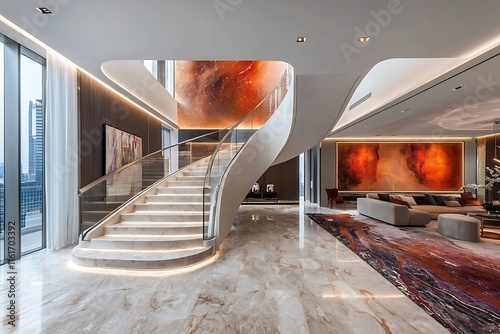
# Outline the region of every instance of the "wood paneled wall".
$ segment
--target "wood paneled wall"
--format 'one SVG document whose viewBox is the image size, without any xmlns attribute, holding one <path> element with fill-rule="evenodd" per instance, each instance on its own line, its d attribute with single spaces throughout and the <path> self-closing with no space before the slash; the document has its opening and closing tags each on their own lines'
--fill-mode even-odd
<svg viewBox="0 0 500 334">
<path fill-rule="evenodd" d="M 257 182 L 259 183 L 262 190 L 265 190 L 266 184 L 274 184 L 274 190 L 278 195 L 279 200 L 299 201 L 299 156 L 288 161 L 271 167 L 261 176 Z"/>
<path fill-rule="evenodd" d="M 81 159 L 80 168 L 80 187 L 85 186 L 105 174 L 105 125 L 107 124 L 142 138 L 142 148 L 143 156 L 161 149 L 162 141 L 162 123 L 136 106 L 105 87 L 86 74 L 78 71 L 79 105 L 79 141 Z"/>
</svg>

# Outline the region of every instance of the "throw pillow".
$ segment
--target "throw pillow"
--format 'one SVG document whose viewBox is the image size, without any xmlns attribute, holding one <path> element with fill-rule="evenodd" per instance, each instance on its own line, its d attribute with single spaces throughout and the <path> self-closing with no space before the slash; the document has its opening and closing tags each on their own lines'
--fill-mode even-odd
<svg viewBox="0 0 500 334">
<path fill-rule="evenodd" d="M 474 198 L 472 194 L 473 193 L 467 192 L 463 193 L 460 194 L 460 195 L 462 199 L 467 198 Z"/>
<path fill-rule="evenodd" d="M 395 195 L 391 194 L 390 197 L 390 199 L 394 199 L 401 200 L 401 196 L 399 195 Z"/>
<path fill-rule="evenodd" d="M 441 206 L 445 206 L 444 200 L 449 200 L 443 196 L 437 195 L 432 195 L 433 200 L 435 201 L 436 205 Z"/>
<path fill-rule="evenodd" d="M 459 202 L 457 201 L 444 201 L 446 206 L 449 207 L 459 207 L 461 206 Z"/>
<path fill-rule="evenodd" d="M 462 206 L 481 206 L 482 204 L 481 200 L 476 198 L 462 198 L 461 201 Z"/>
<path fill-rule="evenodd" d="M 434 200 L 431 195 L 425 194 L 427 195 L 423 195 L 417 196 L 419 195 L 413 196 L 413 197 L 417 205 L 436 205 L 435 201 Z"/>
<path fill-rule="evenodd" d="M 437 205 L 432 195 L 426 194 L 425 193 L 425 197 L 428 204 L 426 205 Z"/>
<path fill-rule="evenodd" d="M 417 204 L 414 199 L 413 197 L 409 196 L 401 196 L 401 200 L 405 201 L 406 202 L 411 206 L 417 206 Z"/>
<path fill-rule="evenodd" d="M 379 200 L 380 200 L 388 202 L 390 202 L 390 195 L 388 194 L 379 194 L 381 193 L 378 194 Z"/>
<path fill-rule="evenodd" d="M 396 199 L 395 198 L 391 198 L 390 202 L 396 204 L 404 205 L 411 209 L 411 207 L 409 203 L 405 201 Z"/>
</svg>

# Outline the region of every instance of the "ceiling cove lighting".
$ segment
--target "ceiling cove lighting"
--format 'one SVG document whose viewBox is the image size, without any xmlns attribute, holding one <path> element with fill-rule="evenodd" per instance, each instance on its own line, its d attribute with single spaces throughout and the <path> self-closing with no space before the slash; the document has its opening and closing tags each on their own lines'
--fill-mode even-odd
<svg viewBox="0 0 500 334">
<path fill-rule="evenodd" d="M 455 91 L 458 90 L 467 86 L 467 84 L 463 84 L 458 86 L 452 89 Z"/>
<path fill-rule="evenodd" d="M 43 14 L 52 14 L 51 10 L 46 7 L 37 7 L 36 9 L 42 13 Z"/>
<path fill-rule="evenodd" d="M 297 43 L 303 43 L 305 42 L 307 38 L 305 37 L 297 37 Z"/>
<path fill-rule="evenodd" d="M 366 36 L 362 36 L 357 40 L 360 42 L 365 43 L 369 41 L 370 39 L 370 37 Z"/>
<path fill-rule="evenodd" d="M 115 89 L 108 84 L 103 81 L 84 69 L 74 63 L 44 43 L 39 40 L 35 37 L 19 27 L 4 17 L 5 16 L 0 15 L 0 21 L 9 27 L 22 36 L 27 38 L 34 43 L 35 43 L 43 48 L 47 51 L 51 51 L 63 58 L 64 61 L 71 65 L 75 67 L 95 80 L 100 83 L 108 89 L 129 102 L 146 113 L 163 123 L 167 123 L 171 122 L 173 123 L 170 119 L 166 118 L 163 119 L 152 113 Z"/>
</svg>

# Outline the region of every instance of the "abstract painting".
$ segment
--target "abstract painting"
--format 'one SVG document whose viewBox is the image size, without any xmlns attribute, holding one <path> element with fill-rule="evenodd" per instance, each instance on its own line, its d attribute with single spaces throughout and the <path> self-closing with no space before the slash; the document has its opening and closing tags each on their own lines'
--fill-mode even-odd
<svg viewBox="0 0 500 334">
<path fill-rule="evenodd" d="M 251 111 L 276 88 L 288 65 L 280 61 L 175 61 L 175 97 L 178 103 L 178 124 L 183 129 L 222 129 L 233 125 Z M 268 118 L 269 101 L 265 101 L 259 108 L 252 120 L 252 126 L 261 126 Z"/>
<path fill-rule="evenodd" d="M 464 184 L 464 153 L 463 142 L 337 142 L 337 185 L 340 191 L 456 191 Z"/>
<path fill-rule="evenodd" d="M 120 130 L 105 124 L 106 144 L 106 157 L 105 173 L 107 174 L 125 165 L 142 157 L 142 138 Z M 107 196 L 125 196 L 135 192 L 136 187 L 142 187 L 142 168 L 139 163 L 136 167 L 130 168 L 118 173 L 107 180 Z"/>
</svg>

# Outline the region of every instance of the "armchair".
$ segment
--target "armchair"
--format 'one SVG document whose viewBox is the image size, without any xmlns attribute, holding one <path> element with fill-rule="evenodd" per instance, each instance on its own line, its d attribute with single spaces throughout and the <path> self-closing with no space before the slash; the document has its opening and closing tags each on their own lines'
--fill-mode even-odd
<svg viewBox="0 0 500 334">
<path fill-rule="evenodd" d="M 338 196 L 339 192 L 337 188 L 325 188 L 325 189 L 327 196 L 328 202 L 328 206 L 329 208 L 333 208 L 333 204 L 335 204 L 337 209 L 340 204 L 344 204 L 345 203 L 343 197 L 340 197 Z"/>
</svg>

